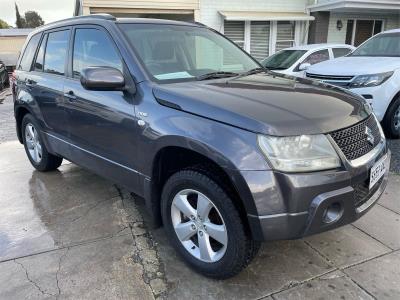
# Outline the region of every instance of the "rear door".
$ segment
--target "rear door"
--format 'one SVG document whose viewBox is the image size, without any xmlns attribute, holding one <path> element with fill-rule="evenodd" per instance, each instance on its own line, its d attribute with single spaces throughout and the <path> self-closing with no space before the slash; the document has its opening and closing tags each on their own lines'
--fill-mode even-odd
<svg viewBox="0 0 400 300">
<path fill-rule="evenodd" d="M 135 161 L 136 153 L 136 136 L 135 115 L 132 95 L 124 91 L 90 91 L 85 89 L 80 82 L 81 71 L 85 68 L 92 66 L 106 66 L 116 68 L 124 74 L 126 82 L 130 75 L 125 70 L 125 66 L 120 54 L 112 38 L 106 30 L 98 26 L 75 26 L 71 48 L 71 52 L 69 68 L 69 76 L 66 80 L 64 88 L 65 106 L 67 114 L 68 134 L 75 160 L 80 164 L 111 178 L 134 189 L 137 174 Z"/>
<path fill-rule="evenodd" d="M 65 140 L 66 136 L 66 123 L 63 92 L 65 76 L 67 55 L 71 29 L 69 28 L 61 28 L 47 32 L 42 37 L 40 46 L 37 52 L 36 58 L 32 67 L 29 77 L 26 82 L 28 84 L 32 94 L 36 101 L 40 110 L 40 115 L 43 122 L 43 127 L 46 132 L 59 138 Z"/>
</svg>

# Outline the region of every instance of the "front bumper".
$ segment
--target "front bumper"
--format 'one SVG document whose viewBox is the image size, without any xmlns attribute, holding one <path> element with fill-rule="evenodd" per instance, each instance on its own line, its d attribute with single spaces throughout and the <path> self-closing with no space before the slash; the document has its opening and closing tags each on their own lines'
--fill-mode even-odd
<svg viewBox="0 0 400 300">
<path fill-rule="evenodd" d="M 327 171 L 314 173 L 296 174 L 286 174 L 272 171 L 258 172 L 258 180 L 249 186 L 257 207 L 258 215 L 249 214 L 248 218 L 254 239 L 263 241 L 300 238 L 339 227 L 353 222 L 358 219 L 371 209 L 381 196 L 387 184 L 389 169 L 389 162 L 387 165 L 385 174 L 375 186 L 369 191 L 368 186 L 371 167 L 385 155 L 389 156 L 386 161 L 390 161 L 390 152 L 386 147 L 375 157 L 361 166 L 355 167 L 349 167 L 344 170 Z M 247 182 L 255 179 L 255 174 L 250 171 L 245 171 L 241 173 Z M 269 183 L 263 186 L 260 185 L 260 178 L 268 179 Z"/>
</svg>

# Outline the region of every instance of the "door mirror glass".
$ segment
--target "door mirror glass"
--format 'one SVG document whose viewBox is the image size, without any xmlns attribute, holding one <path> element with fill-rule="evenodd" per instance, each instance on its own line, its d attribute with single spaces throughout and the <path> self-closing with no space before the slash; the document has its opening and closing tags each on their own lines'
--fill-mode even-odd
<svg viewBox="0 0 400 300">
<path fill-rule="evenodd" d="M 302 63 L 301 65 L 300 63 L 299 70 L 300 71 L 304 71 L 308 69 L 311 65 L 310 63 Z"/>
<path fill-rule="evenodd" d="M 125 86 L 125 81 L 122 73 L 117 69 L 110 67 L 89 67 L 82 70 L 80 80 L 83 87 L 88 90 L 109 90 L 107 91 L 116 90 L 122 90 Z"/>
</svg>

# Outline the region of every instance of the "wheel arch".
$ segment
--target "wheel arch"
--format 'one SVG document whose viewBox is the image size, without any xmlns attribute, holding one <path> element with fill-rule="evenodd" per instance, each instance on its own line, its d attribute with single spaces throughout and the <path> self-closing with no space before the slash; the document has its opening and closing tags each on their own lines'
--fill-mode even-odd
<svg viewBox="0 0 400 300">
<path fill-rule="evenodd" d="M 15 109 L 16 128 L 17 135 L 18 139 L 21 144 L 23 143 L 21 126 L 22 122 L 23 119 L 26 114 L 32 114 L 32 113 L 28 108 L 24 106 L 20 106 Z"/>
<path fill-rule="evenodd" d="M 239 213 L 247 229 L 251 233 L 250 223 L 248 221 L 247 215 L 256 210 L 254 201 L 251 201 L 252 197 L 250 190 L 245 190 L 242 186 L 247 186 L 239 171 L 229 168 L 221 167 L 218 161 L 220 157 L 216 159 L 215 155 L 208 155 L 195 150 L 176 145 L 160 148 L 154 157 L 152 168 L 151 179 L 145 193 L 146 203 L 152 214 L 154 224 L 157 228 L 162 225 L 161 216 L 161 194 L 164 184 L 171 175 L 183 169 L 194 169 L 208 176 L 217 183 L 228 193 Z M 233 164 L 229 163 L 233 169 Z M 226 158 L 224 161 L 227 162 Z"/>
</svg>

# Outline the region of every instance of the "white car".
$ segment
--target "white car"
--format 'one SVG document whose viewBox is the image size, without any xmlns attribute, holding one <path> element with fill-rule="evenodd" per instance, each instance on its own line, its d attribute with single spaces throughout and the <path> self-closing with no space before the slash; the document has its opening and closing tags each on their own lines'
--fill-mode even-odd
<svg viewBox="0 0 400 300">
<path fill-rule="evenodd" d="M 312 44 L 310 45 L 298 46 L 290 48 L 284 49 L 263 60 L 261 64 L 268 69 L 279 73 L 301 77 L 305 77 L 305 71 L 312 65 L 343 56 L 348 54 L 353 51 L 355 47 L 343 44 Z"/>
<path fill-rule="evenodd" d="M 384 32 L 374 36 L 365 42 L 349 55 L 332 61 L 326 62 L 310 67 L 307 71 L 307 77 L 348 89 L 362 96 L 372 107 L 376 116 L 382 123 L 388 137 L 395 138 L 400 138 L 400 29 L 397 29 Z"/>
</svg>

